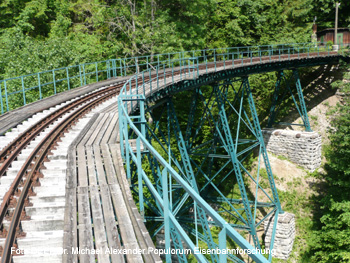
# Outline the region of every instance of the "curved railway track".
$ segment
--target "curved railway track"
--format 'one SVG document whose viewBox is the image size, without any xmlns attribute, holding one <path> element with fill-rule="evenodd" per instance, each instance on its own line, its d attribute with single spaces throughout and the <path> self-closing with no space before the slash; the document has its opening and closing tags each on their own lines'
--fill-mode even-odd
<svg viewBox="0 0 350 263">
<path fill-rule="evenodd" d="M 20 225 L 20 221 L 28 218 L 23 210 L 24 206 L 30 206 L 28 196 L 33 194 L 33 185 L 40 185 L 39 178 L 42 177 L 40 170 L 43 166 L 44 160 L 48 160 L 48 156 L 53 153 L 50 152 L 60 139 L 72 126 L 81 117 L 99 104 L 116 95 L 122 86 L 120 83 L 119 85 L 101 90 L 80 98 L 50 114 L 36 124 L 25 131 L 20 136 L 1 151 L 0 156 L 2 162 L 0 170 L 0 175 L 3 176 L 10 165 L 25 148 L 29 143 L 33 139 L 52 123 L 62 117 L 68 115 L 54 127 L 36 147 L 25 162 L 18 173 L 9 190 L 4 197 L 3 201 L 0 208 L 0 222 L 2 225 L 2 234 L 6 239 L 2 253 L 1 262 L 10 262 L 12 257 L 11 252 L 11 248 L 15 243 L 16 235 L 23 235 Z M 6 216 L 11 222 L 7 231 L 4 227 L 3 222 Z M 13 207 L 13 211 L 9 210 Z"/>
</svg>

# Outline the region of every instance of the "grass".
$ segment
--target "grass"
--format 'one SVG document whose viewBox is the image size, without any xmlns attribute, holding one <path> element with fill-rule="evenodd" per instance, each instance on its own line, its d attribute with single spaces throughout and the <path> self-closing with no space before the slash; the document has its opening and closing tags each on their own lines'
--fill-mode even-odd
<svg viewBox="0 0 350 263">
<path fill-rule="evenodd" d="M 310 118 L 315 121 L 319 120 L 318 119 L 318 117 L 314 115 L 310 115 Z"/>
<path fill-rule="evenodd" d="M 279 155 L 276 157 L 280 160 L 285 160 L 289 161 L 289 160 L 286 156 L 280 155 Z"/>
</svg>

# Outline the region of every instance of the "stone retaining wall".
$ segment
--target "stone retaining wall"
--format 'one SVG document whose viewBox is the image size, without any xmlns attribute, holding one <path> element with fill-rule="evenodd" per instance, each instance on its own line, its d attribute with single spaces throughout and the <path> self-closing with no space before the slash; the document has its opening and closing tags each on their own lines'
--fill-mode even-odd
<svg viewBox="0 0 350 263">
<path fill-rule="evenodd" d="M 321 136 L 316 132 L 311 132 L 297 131 L 277 129 L 263 129 L 263 134 L 266 147 L 267 151 L 271 152 L 277 155 L 281 155 L 287 157 L 290 161 L 303 167 L 311 171 L 313 171 L 318 168 L 321 164 L 321 144 L 322 146 Z"/>
</svg>

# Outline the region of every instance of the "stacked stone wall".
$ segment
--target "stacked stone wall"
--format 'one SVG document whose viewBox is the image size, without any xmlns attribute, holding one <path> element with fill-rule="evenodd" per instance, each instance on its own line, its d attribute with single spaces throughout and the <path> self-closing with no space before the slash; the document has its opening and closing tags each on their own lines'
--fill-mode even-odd
<svg viewBox="0 0 350 263">
<path fill-rule="evenodd" d="M 276 228 L 275 238 L 273 247 L 272 256 L 277 258 L 286 260 L 290 255 L 293 245 L 295 237 L 295 215 L 290 213 L 285 212 L 282 214 L 278 215 L 278 220 Z M 265 247 L 268 248 L 270 247 L 273 229 L 274 221 L 274 215 L 264 221 L 265 239 Z"/>
<path fill-rule="evenodd" d="M 309 132 L 288 130 L 276 129 L 263 129 L 263 134 L 266 147 L 267 151 L 271 152 L 277 155 L 281 155 L 286 157 L 292 162 L 305 168 L 311 171 L 313 171 L 318 168 L 321 164 L 321 149 L 322 143 L 321 136 L 316 132 Z"/>
</svg>

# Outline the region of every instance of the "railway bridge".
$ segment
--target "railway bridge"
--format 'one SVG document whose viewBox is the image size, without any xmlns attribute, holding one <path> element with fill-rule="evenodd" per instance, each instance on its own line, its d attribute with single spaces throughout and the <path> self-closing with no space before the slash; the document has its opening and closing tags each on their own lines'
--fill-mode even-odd
<svg viewBox="0 0 350 263">
<path fill-rule="evenodd" d="M 287 258 L 291 251 L 295 234 L 294 215 L 284 211 L 281 206 L 268 158 L 260 120 L 255 106 L 256 100 L 249 81 L 250 75 L 268 72 L 277 72 L 268 122 L 270 129 L 276 122 L 282 100 L 290 96 L 301 117 L 306 132 L 313 132 L 309 122 L 298 71 L 300 68 L 340 63 L 340 59 L 347 60 L 342 51 L 337 52 L 312 44 L 288 44 L 251 47 L 244 47 L 191 51 L 122 59 L 115 59 L 42 72 L 0 81 L 1 96 L 0 189 L 0 246 L 1 262 L 187 262 L 191 258 L 201 262 L 271 262 L 272 257 Z M 250 168 L 252 155 L 258 159 L 259 167 L 253 172 Z M 263 249 L 275 250 L 265 256 Z M 260 164 L 264 167 L 266 172 L 262 174 Z"/>
</svg>

